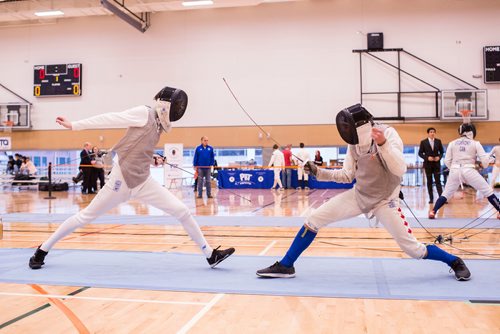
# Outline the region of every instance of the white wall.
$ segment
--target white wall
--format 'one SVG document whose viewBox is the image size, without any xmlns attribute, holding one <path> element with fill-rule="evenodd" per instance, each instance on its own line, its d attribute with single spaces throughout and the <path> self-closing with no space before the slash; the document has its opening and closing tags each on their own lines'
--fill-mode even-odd
<svg viewBox="0 0 500 334">
<path fill-rule="evenodd" d="M 313 0 L 295 3 L 274 3 L 252 7 L 156 13 L 152 16 L 152 27 L 144 35 L 115 17 L 93 17 L 60 20 L 55 24 L 0 28 L 0 82 L 34 103 L 32 121 L 35 129 L 57 129 L 53 119 L 58 115 L 66 115 L 74 120 L 108 111 L 119 111 L 138 104 L 149 104 L 153 95 L 164 85 L 184 88 L 190 97 L 188 113 L 176 126 L 215 126 L 252 124 L 235 103 L 221 79 L 225 77 L 246 109 L 259 124 L 323 124 L 332 122 L 337 111 L 359 101 L 359 58 L 351 50 L 366 48 L 366 32 L 384 32 L 385 48 L 401 47 L 481 88 L 489 88 L 490 119 L 500 120 L 500 84 L 483 84 L 483 79 L 474 79 L 471 75 L 482 74 L 482 46 L 500 44 L 500 0 L 346 0 L 330 1 Z M 83 66 L 83 96 L 77 97 L 34 98 L 32 91 L 34 65 L 81 62 Z M 371 76 L 365 84 L 378 90 L 395 88 L 394 73 L 378 68 L 365 68 Z M 434 73 L 408 61 L 407 65 L 414 74 Z M 461 88 L 450 81 L 439 79 L 440 88 Z M 394 113 L 386 107 L 371 110 L 378 116 Z M 405 81 L 405 88 L 422 88 L 413 82 Z M 415 101 L 409 110 L 426 109 Z M 0 92 L 0 103 L 13 100 Z"/>
</svg>

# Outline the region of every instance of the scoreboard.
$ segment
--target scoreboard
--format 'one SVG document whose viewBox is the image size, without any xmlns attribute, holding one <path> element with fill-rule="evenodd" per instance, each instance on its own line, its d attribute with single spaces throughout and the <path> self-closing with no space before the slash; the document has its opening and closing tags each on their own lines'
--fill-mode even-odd
<svg viewBox="0 0 500 334">
<path fill-rule="evenodd" d="M 82 64 L 78 63 L 71 64 L 41 65 L 34 65 L 34 96 L 38 97 L 47 96 L 81 96 L 82 91 L 81 87 L 82 81 Z"/>
<path fill-rule="evenodd" d="M 500 83 L 500 46 L 487 46 L 483 48 L 484 54 L 484 83 Z"/>
</svg>

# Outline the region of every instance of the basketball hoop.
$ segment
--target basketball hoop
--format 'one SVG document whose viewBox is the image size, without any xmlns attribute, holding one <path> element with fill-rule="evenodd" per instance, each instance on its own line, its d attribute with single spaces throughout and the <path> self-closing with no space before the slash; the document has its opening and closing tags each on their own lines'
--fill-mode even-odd
<svg viewBox="0 0 500 334">
<path fill-rule="evenodd" d="M 459 110 L 459 114 L 463 117 L 462 118 L 464 124 L 470 123 L 471 117 L 470 117 L 473 112 L 472 110 L 465 109 L 460 111 Z"/>
<path fill-rule="evenodd" d="M 2 121 L 3 127 L 4 132 L 9 133 L 13 132 L 12 131 L 13 125 L 14 127 L 14 122 L 10 120 Z"/>
</svg>

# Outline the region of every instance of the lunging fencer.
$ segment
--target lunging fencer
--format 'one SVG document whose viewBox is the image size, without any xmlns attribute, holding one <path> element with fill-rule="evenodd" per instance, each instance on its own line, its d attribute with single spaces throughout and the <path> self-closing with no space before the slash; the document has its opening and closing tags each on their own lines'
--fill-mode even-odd
<svg viewBox="0 0 500 334">
<path fill-rule="evenodd" d="M 116 154 L 109 180 L 87 207 L 63 222 L 55 232 L 43 243 L 39 247 L 29 261 L 29 267 L 33 269 L 40 269 L 44 263 L 46 255 L 57 242 L 78 228 L 90 223 L 98 217 L 119 204 L 133 198 L 155 207 L 173 216 L 179 220 L 187 233 L 200 248 L 212 268 L 232 254 L 236 250 L 229 248 L 224 250 L 211 248 L 186 205 L 169 191 L 154 180 L 150 174 L 150 166 L 153 162 L 154 149 L 158 142 L 163 131 L 169 132 L 171 128 L 171 123 L 180 119 L 184 114 L 187 106 L 188 98 L 183 90 L 165 87 L 155 95 L 155 108 L 143 105 L 131 108 L 122 112 L 106 113 L 78 121 L 70 121 L 64 117 L 57 117 L 56 122 L 67 129 L 78 130 L 104 128 L 128 128 L 125 134 L 113 149 Z M 161 158 L 156 157 L 155 162 L 163 163 Z"/>
<path fill-rule="evenodd" d="M 459 130 L 460 138 L 449 143 L 445 159 L 445 164 L 450 170 L 446 185 L 442 195 L 438 199 L 435 204 L 433 209 L 429 212 L 429 218 L 434 219 L 438 211 L 453 195 L 459 187 L 463 187 L 463 184 L 468 184 L 485 196 L 497 211 L 497 219 L 500 219 L 500 203 L 498 198 L 494 193 L 493 189 L 475 168 L 476 157 L 479 160 L 484 168 L 488 167 L 490 160 L 490 155 L 486 153 L 479 141 L 474 140 L 476 133 L 476 127 L 471 123 L 465 123 L 460 125 Z"/>
<path fill-rule="evenodd" d="M 449 265 L 453 271 L 457 280 L 469 280 L 471 275 L 463 260 L 441 249 L 435 245 L 426 245 L 416 240 L 399 206 L 400 184 L 406 169 L 403 153 L 403 143 L 395 129 L 382 124 L 374 123 L 372 116 L 360 103 L 338 112 L 336 119 L 336 124 L 341 137 L 349 144 L 344 164 L 342 170 L 328 170 L 320 169 L 310 160 L 304 166 L 306 171 L 313 175 L 320 181 L 333 181 L 341 183 L 349 183 L 356 179 L 355 187 L 332 198 L 308 215 L 304 225 L 299 231 L 283 259 L 268 267 L 257 271 L 256 274 L 261 277 L 288 278 L 295 276 L 294 264 L 300 255 L 312 242 L 321 228 L 329 224 L 363 214 L 369 216 L 374 215 L 384 226 L 405 253 L 413 258 L 435 260 L 441 261 Z"/>
</svg>

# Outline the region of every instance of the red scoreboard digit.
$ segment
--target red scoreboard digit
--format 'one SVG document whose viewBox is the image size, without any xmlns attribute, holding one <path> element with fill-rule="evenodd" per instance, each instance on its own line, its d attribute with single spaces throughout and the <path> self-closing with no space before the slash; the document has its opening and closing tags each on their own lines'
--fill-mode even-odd
<svg viewBox="0 0 500 334">
<path fill-rule="evenodd" d="M 81 96 L 82 92 L 82 64 L 78 63 L 71 64 L 41 65 L 34 65 L 34 96 L 40 97 L 47 96 Z"/>
</svg>

